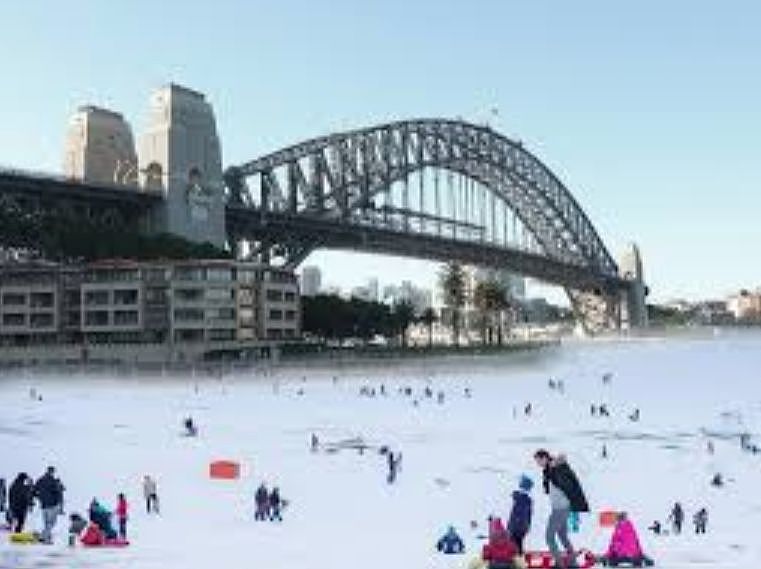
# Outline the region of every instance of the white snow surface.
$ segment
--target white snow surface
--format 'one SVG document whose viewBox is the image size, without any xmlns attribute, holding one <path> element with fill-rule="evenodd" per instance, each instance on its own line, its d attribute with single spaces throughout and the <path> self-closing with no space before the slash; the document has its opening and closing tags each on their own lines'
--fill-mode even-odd
<svg viewBox="0 0 761 569">
<path fill-rule="evenodd" d="M 66 547 L 67 518 L 59 518 L 54 545 L 14 545 L 0 532 L 0 568 L 74 567 L 163 569 L 252 568 L 280 569 L 462 569 L 480 550 L 488 514 L 508 516 L 518 477 L 525 472 L 534 478 L 534 522 L 526 544 L 533 549 L 545 549 L 543 534 L 548 505 L 532 455 L 539 446 L 566 455 L 581 481 L 594 512 L 583 516 L 581 532 L 570 535 L 576 546 L 604 552 L 611 530 L 598 527 L 597 512 L 606 509 L 626 510 L 637 526 L 646 551 L 663 568 L 704 567 L 751 568 L 761 563 L 761 456 L 740 451 L 739 432 L 761 432 L 761 335 L 745 333 L 708 338 L 573 342 L 534 353 L 383 361 L 363 364 L 318 363 L 222 377 L 94 377 L 89 375 L 41 376 L 25 373 L 0 379 L 0 475 L 9 481 L 21 470 L 37 478 L 48 464 L 55 465 L 66 487 L 66 509 L 83 513 L 94 496 L 113 509 L 118 491 L 126 493 L 131 509 L 128 548 L 107 550 Z M 402 471 L 394 485 L 386 483 L 386 459 L 373 450 L 311 453 L 308 446 L 313 432 L 325 443 L 356 437 L 403 452 Z M 282 524 L 253 521 L 253 493 L 261 481 L 278 486 L 289 503 Z M 687 531 L 681 535 L 654 536 L 645 529 L 655 518 L 663 521 L 677 499 L 687 508 Z M 434 543 L 450 523 L 466 538 L 467 555 L 447 558 L 434 552 Z M 207 467 L 213 459 L 240 460 L 243 470 L 239 481 L 210 480 Z M 157 478 L 162 510 L 158 517 L 144 512 L 141 481 L 146 472 Z M 693 513 L 705 505 L 710 512 L 708 535 L 695 537 L 690 526 Z M 196 439 L 180 436 L 181 420 L 191 414 L 201 430 Z M 592 403 L 607 403 L 613 415 L 608 419 L 592 418 L 588 409 Z M 390 394 L 371 398 L 358 396 L 360 386 L 380 387 L 382 382 Z M 443 406 L 421 395 L 426 384 L 447 394 Z M 724 488 L 712 488 L 708 481 L 718 471 L 729 481 Z M 564 380 L 564 396 L 548 388 L 548 378 Z M 39 508 L 30 515 L 29 528 L 41 528 Z M 707 432 L 714 436 L 715 454 L 706 452 Z M 416 391 L 413 399 L 396 391 L 407 384 Z M 627 417 L 638 406 L 642 419 L 634 424 Z M 531 418 L 521 413 L 526 402 L 534 403 Z M 28 397 L 32 386 L 44 397 L 40 402 Z M 602 444 L 608 445 L 609 459 L 599 458 Z M 600 378 L 607 371 L 614 375 L 608 386 Z"/>
</svg>

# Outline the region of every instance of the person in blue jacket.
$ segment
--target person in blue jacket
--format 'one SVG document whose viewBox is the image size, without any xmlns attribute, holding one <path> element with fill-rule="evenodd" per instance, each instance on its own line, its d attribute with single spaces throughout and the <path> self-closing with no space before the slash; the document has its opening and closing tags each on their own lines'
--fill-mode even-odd
<svg viewBox="0 0 761 569">
<path fill-rule="evenodd" d="M 437 550 L 442 553 L 447 554 L 462 554 L 466 550 L 463 542 L 453 526 L 449 526 L 445 534 L 440 539 L 437 544 Z"/>
<path fill-rule="evenodd" d="M 527 475 L 522 475 L 519 481 L 519 488 L 512 493 L 513 503 L 508 522 L 508 532 L 519 553 L 524 553 L 523 542 L 530 529 L 532 516 L 533 502 L 529 494 L 533 486 L 533 481 Z"/>
</svg>

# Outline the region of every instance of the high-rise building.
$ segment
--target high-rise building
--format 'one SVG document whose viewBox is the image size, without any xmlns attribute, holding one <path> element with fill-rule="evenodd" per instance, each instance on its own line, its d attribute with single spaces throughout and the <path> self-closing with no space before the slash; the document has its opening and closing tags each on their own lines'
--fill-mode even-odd
<svg viewBox="0 0 761 569">
<path fill-rule="evenodd" d="M 301 278 L 301 292 L 302 296 L 314 296 L 320 293 L 321 289 L 321 270 L 316 266 L 306 266 L 302 269 Z"/>
<path fill-rule="evenodd" d="M 63 171 L 65 176 L 86 182 L 101 184 L 136 185 L 138 177 L 137 160 L 132 132 L 130 126 L 120 113 L 90 105 L 79 107 L 70 120 L 65 142 Z"/>
</svg>

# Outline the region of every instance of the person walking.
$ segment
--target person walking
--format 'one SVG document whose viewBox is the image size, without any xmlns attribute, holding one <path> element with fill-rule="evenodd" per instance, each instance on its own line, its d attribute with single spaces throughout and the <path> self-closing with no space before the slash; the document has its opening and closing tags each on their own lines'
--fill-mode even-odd
<svg viewBox="0 0 761 569">
<path fill-rule="evenodd" d="M 516 546 L 520 554 L 524 553 L 523 542 L 530 529 L 532 517 L 533 505 L 533 501 L 529 494 L 533 486 L 533 482 L 527 475 L 522 475 L 519 481 L 519 488 L 512 493 L 513 504 L 508 521 L 507 529 L 512 541 Z"/>
<path fill-rule="evenodd" d="M 52 532 L 56 524 L 57 518 L 61 511 L 62 491 L 63 486 L 61 482 L 55 475 L 55 468 L 51 466 L 46 469 L 45 474 L 38 479 L 34 487 L 34 493 L 39 502 L 42 511 L 43 525 L 43 529 L 40 540 L 45 543 L 52 543 Z"/>
<path fill-rule="evenodd" d="M 682 528 L 685 514 L 683 509 L 680 503 L 676 502 L 672 508 L 671 512 L 668 519 L 672 524 L 673 532 L 677 535 L 681 533 Z"/>
<path fill-rule="evenodd" d="M 157 491 L 157 483 L 151 476 L 146 474 L 143 480 L 143 493 L 146 505 L 146 511 L 148 514 L 152 513 L 159 514 L 159 501 Z"/>
<path fill-rule="evenodd" d="M 695 534 L 705 534 L 707 530 L 708 517 L 708 513 L 706 508 L 702 508 L 694 515 Z"/>
<path fill-rule="evenodd" d="M 33 489 L 30 478 L 24 471 L 18 474 L 9 488 L 8 499 L 10 516 L 12 523 L 12 530 L 15 534 L 23 532 L 27 515 L 33 500 Z"/>
<path fill-rule="evenodd" d="M 255 520 L 260 521 L 265 521 L 269 516 L 269 503 L 270 495 L 263 481 L 255 493 Z"/>
<path fill-rule="evenodd" d="M 562 455 L 554 457 L 546 450 L 540 449 L 533 455 L 537 464 L 543 471 L 543 488 L 550 498 L 551 512 L 547 522 L 545 534 L 546 542 L 558 568 L 572 566 L 575 562 L 575 552 L 568 536 L 568 520 L 570 512 L 589 512 L 589 507 L 586 497 L 575 473 Z M 557 543 L 558 538 L 568 555 L 565 561 L 561 555 Z"/>
<path fill-rule="evenodd" d="M 127 535 L 128 505 L 125 495 L 123 493 L 119 493 L 117 499 L 117 503 L 115 511 L 117 517 L 119 538 L 126 541 Z"/>
<path fill-rule="evenodd" d="M 283 521 L 281 513 L 283 504 L 278 487 L 274 487 L 268 498 L 269 512 L 269 517 L 270 521 Z"/>
</svg>

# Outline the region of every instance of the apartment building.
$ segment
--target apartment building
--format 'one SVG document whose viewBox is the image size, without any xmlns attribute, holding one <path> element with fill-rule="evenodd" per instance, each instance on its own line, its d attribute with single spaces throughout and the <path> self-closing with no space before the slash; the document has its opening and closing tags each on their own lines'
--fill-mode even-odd
<svg viewBox="0 0 761 569">
<path fill-rule="evenodd" d="M 0 266 L 0 343 L 10 346 L 44 344 L 195 344 L 244 346 L 298 339 L 301 321 L 297 278 L 292 272 L 267 266 L 229 260 L 195 260 L 148 262 L 113 260 L 74 266 L 43 263 L 8 264 Z"/>
</svg>

